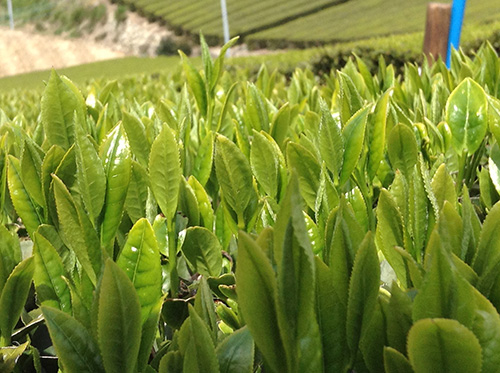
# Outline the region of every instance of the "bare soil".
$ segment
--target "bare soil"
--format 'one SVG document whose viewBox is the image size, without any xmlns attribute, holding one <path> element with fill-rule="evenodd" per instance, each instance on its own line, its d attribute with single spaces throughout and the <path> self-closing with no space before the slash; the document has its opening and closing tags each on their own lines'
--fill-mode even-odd
<svg viewBox="0 0 500 373">
<path fill-rule="evenodd" d="M 55 26 L 47 22 L 42 26 L 46 31 L 41 33 L 36 30 L 34 25 L 26 25 L 14 30 L 0 26 L 0 77 L 53 68 L 60 68 L 109 59 L 131 56 L 153 57 L 162 38 L 167 37 L 174 37 L 171 31 L 157 23 L 152 23 L 135 13 L 127 12 L 127 18 L 124 22 L 117 24 L 114 14 L 117 6 L 105 0 L 87 0 L 95 4 L 104 3 L 107 8 L 107 16 L 105 20 L 97 25 L 92 32 L 84 32 L 85 24 L 82 25 L 82 36 L 78 38 L 72 38 L 67 35 L 58 36 L 54 34 Z M 270 53 L 266 50 L 248 51 L 245 45 L 239 45 L 232 48 L 232 56 L 260 55 Z M 211 52 L 217 55 L 220 48 L 212 48 Z M 192 50 L 194 55 L 199 54 L 199 47 Z"/>
<path fill-rule="evenodd" d="M 0 77 L 53 68 L 59 68 L 102 60 L 122 57 L 126 55 L 124 52 L 100 45 L 89 40 L 81 39 L 67 39 L 59 36 L 49 35 L 35 34 L 26 30 L 11 30 L 7 28 L 0 28 Z"/>
</svg>

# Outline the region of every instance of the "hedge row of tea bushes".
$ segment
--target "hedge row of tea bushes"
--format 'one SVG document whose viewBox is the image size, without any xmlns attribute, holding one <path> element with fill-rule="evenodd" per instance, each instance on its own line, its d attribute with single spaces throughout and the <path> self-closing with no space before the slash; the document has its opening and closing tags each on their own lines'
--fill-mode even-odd
<svg viewBox="0 0 500 373">
<path fill-rule="evenodd" d="M 224 72 L 225 47 L 214 61 L 202 39 L 203 65 L 200 71 L 183 55 L 183 74 L 93 84 L 82 92 L 68 79 L 52 72 L 42 95 L 1 98 L 0 124 L 0 370 L 86 372 L 423 372 L 497 372 L 500 365 L 500 147 L 500 62 L 491 44 L 484 44 L 473 59 L 456 52 L 450 71 L 440 62 L 430 66 L 405 65 L 403 76 L 396 75 L 394 66 L 381 63 L 373 75 L 360 57 L 348 62 L 343 69 L 323 76 L 321 85 L 311 71 L 297 69 L 289 79 L 263 67 L 253 83 Z"/>
</svg>

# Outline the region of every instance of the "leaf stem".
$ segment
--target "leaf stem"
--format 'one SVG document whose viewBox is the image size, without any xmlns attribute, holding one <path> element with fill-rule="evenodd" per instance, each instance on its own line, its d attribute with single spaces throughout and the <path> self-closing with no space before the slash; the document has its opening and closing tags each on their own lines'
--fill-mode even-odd
<svg viewBox="0 0 500 373">
<path fill-rule="evenodd" d="M 2 334 L 0 337 L 0 347 L 6 347 L 10 345 L 11 343 L 10 336 L 8 337 L 4 337 Z"/>
<path fill-rule="evenodd" d="M 176 238 L 175 225 L 172 220 L 168 221 L 167 220 L 168 240 L 168 271 L 170 278 L 170 293 L 171 297 L 175 297 L 177 293 L 179 285 L 179 279 L 177 269 L 177 245 Z"/>
</svg>

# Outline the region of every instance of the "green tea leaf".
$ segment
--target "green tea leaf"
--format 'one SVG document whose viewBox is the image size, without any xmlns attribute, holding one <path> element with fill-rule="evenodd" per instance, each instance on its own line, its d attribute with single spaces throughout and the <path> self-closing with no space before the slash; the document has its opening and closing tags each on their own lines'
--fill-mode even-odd
<svg viewBox="0 0 500 373">
<path fill-rule="evenodd" d="M 112 243 L 121 220 L 125 201 L 130 180 L 131 166 L 131 159 L 129 143 L 121 126 L 116 126 L 108 135 L 100 147 L 99 153 L 103 163 L 104 171 L 107 182 L 102 222 L 100 229 L 100 236 L 101 244 L 105 247 L 109 247 Z"/>
<path fill-rule="evenodd" d="M 391 297 L 386 309 L 386 329 L 388 345 L 402 353 L 406 353 L 406 343 L 407 335 L 413 323 L 412 314 L 412 301 L 408 295 L 408 294 L 401 290 L 397 284 L 393 281 L 391 288 Z"/>
<path fill-rule="evenodd" d="M 42 311 L 55 349 L 62 365 L 67 372 L 84 372 L 93 373 L 104 372 L 103 364 L 99 350 L 93 338 L 86 328 L 78 321 L 66 313 L 54 308 L 46 306 L 42 306 Z"/>
<path fill-rule="evenodd" d="M 470 327 L 473 321 L 475 305 L 473 301 L 473 297 L 472 290 L 469 283 L 461 276 L 456 274 L 448 257 L 449 253 L 444 250 L 437 230 L 433 230 L 426 252 L 426 262 L 425 264 L 428 269 L 422 286 L 415 298 L 413 309 L 413 321 L 428 318 L 445 318 L 456 319 L 463 325 Z"/>
<path fill-rule="evenodd" d="M 286 351 L 290 370 L 298 369 L 298 371 L 318 370 L 322 364 L 321 359 L 321 342 L 313 302 L 315 298 L 315 281 L 313 253 L 302 208 L 302 201 L 297 174 L 293 173 L 288 186 L 276 220 L 274 235 L 274 255 L 278 270 L 278 320 Z"/>
<path fill-rule="evenodd" d="M 265 193 L 272 198 L 277 199 L 278 188 L 279 164 L 279 147 L 269 139 L 263 134 L 254 130 L 253 133 L 253 140 L 251 145 L 250 158 L 250 162 L 251 168 L 255 177 L 264 190 Z"/>
<path fill-rule="evenodd" d="M 214 307 L 214 299 L 210 288 L 205 277 L 202 277 L 198 287 L 195 299 L 194 307 L 199 316 L 200 316 L 207 326 L 212 340 L 216 344 L 218 331 L 216 314 Z"/>
<path fill-rule="evenodd" d="M 141 166 L 146 167 L 148 163 L 150 149 L 151 145 L 148 140 L 146 133 L 146 129 L 143 123 L 134 115 L 124 112 L 122 122 L 123 127 L 127 135 L 132 153 L 134 154 Z"/>
<path fill-rule="evenodd" d="M 492 266 L 496 264 L 500 258 L 500 203 L 496 203 L 490 211 L 483 224 L 476 254 L 472 263 L 472 267 L 480 277 L 488 271 L 492 269 Z"/>
<path fill-rule="evenodd" d="M 386 130 L 389 111 L 389 103 L 391 91 L 387 91 L 378 101 L 374 110 L 374 114 L 369 119 L 370 128 L 369 129 L 370 138 L 368 149 L 368 174 L 371 180 L 375 176 L 380 164 L 383 159 L 386 140 Z"/>
<path fill-rule="evenodd" d="M 147 219 L 143 218 L 136 222 L 129 232 L 124 246 L 116 262 L 119 267 L 124 271 L 134 286 L 138 297 L 141 308 L 141 322 L 144 324 L 155 306 L 161 298 L 162 274 L 160 256 L 158 246 L 153 229 Z"/>
<path fill-rule="evenodd" d="M 254 339 L 256 344 L 270 368 L 275 371 L 279 371 L 288 365 L 278 325 L 276 297 L 277 293 L 277 285 L 275 275 L 270 262 L 263 251 L 250 236 L 240 231 L 238 246 L 238 255 L 236 271 L 236 286 L 238 293 L 238 303 L 243 316 Z"/>
<path fill-rule="evenodd" d="M 261 96 L 261 93 L 255 85 L 251 83 L 248 83 L 246 93 L 246 104 L 245 117 L 248 121 L 247 125 L 249 129 L 253 129 L 259 131 L 263 130 L 268 133 L 269 129 L 269 118 L 266 107 L 264 101 Z"/>
<path fill-rule="evenodd" d="M 472 332 L 456 320 L 442 319 L 424 319 L 416 322 L 410 331 L 408 337 L 408 348 L 410 361 L 416 373 L 441 372 L 471 373 L 476 372 L 481 372 L 481 347 L 477 338 Z"/>
<path fill-rule="evenodd" d="M 415 373 L 410 363 L 406 357 L 402 353 L 397 350 L 390 347 L 384 347 L 384 365 L 386 373 Z"/>
<path fill-rule="evenodd" d="M 351 351 L 357 351 L 363 329 L 368 327 L 373 314 L 380 285 L 380 266 L 372 232 L 368 232 L 362 242 L 357 252 L 350 281 L 347 311 L 346 329 L 348 345 Z"/>
<path fill-rule="evenodd" d="M 72 310 L 71 297 L 70 290 L 67 283 L 63 278 L 66 274 L 63 263 L 56 250 L 48 240 L 37 231 L 34 236 L 35 243 L 33 253 L 35 263 L 34 282 L 38 300 L 41 304 L 55 308 L 70 314 Z"/>
<path fill-rule="evenodd" d="M 214 147 L 214 133 L 210 131 L 202 140 L 196 152 L 194 160 L 192 173 L 194 177 L 196 177 L 202 186 L 206 184 L 210 177 L 211 172 L 213 167 Z"/>
<path fill-rule="evenodd" d="M 2 290 L 9 276 L 18 263 L 21 262 L 22 258 L 21 250 L 18 237 L 12 234 L 2 225 L 0 225 L 0 294 L 2 293 Z"/>
<path fill-rule="evenodd" d="M 249 373 L 253 371 L 254 355 L 254 345 L 252 336 L 247 327 L 243 327 L 232 334 L 225 339 L 218 345 L 216 350 L 220 369 L 221 372 L 244 372 Z"/>
<path fill-rule="evenodd" d="M 488 103 L 486 95 L 482 87 L 471 79 L 467 78 L 459 84 L 455 90 L 450 95 L 446 104 L 446 120 L 450 128 L 452 136 L 452 144 L 456 152 L 460 154 L 465 150 L 468 154 L 472 154 L 478 149 L 486 134 L 488 127 Z"/>
<path fill-rule="evenodd" d="M 36 204 L 43 206 L 45 205 L 45 200 L 42 192 L 41 175 L 41 167 L 42 161 L 40 156 L 34 147 L 36 146 L 30 141 L 25 141 L 25 145 L 23 151 L 20 162 L 22 179 L 25 187 L 28 193 Z"/>
<path fill-rule="evenodd" d="M 222 190 L 222 197 L 231 208 L 236 212 L 238 220 L 238 228 L 243 230 L 248 222 L 244 220 L 244 213 L 247 208 L 256 198 L 256 194 L 253 186 L 251 169 L 247 159 L 238 147 L 228 139 L 221 135 L 217 136 L 215 159 L 215 164 L 218 181 Z"/>
<path fill-rule="evenodd" d="M 496 142 L 492 147 L 490 151 L 490 157 L 488 161 L 488 168 L 490 177 L 493 184 L 498 194 L 500 191 L 500 148 Z"/>
<path fill-rule="evenodd" d="M 78 111 L 79 103 L 77 98 L 74 93 L 61 79 L 53 69 L 50 78 L 42 96 L 41 103 L 41 121 L 43 125 L 45 134 L 50 145 L 57 145 L 66 150 L 74 143 L 75 132 L 74 127 L 74 111 Z"/>
<path fill-rule="evenodd" d="M 391 131 L 387 143 L 387 149 L 388 155 L 394 170 L 399 169 L 405 176 L 409 177 L 413 168 L 417 164 L 418 154 L 417 143 L 415 139 L 415 136 L 411 129 L 407 126 L 402 124 L 397 124 Z"/>
<path fill-rule="evenodd" d="M 342 168 L 340 176 L 339 185 L 342 186 L 346 183 L 356 166 L 360 157 L 364 141 L 367 117 L 370 107 L 363 108 L 351 117 L 343 129 L 344 145 L 344 154 Z"/>
<path fill-rule="evenodd" d="M 106 372 L 134 372 L 136 365 L 141 339 L 141 310 L 138 296 L 131 281 L 124 271 L 109 258 L 105 264 L 99 297 L 98 324 L 98 341 L 104 365 Z"/>
<path fill-rule="evenodd" d="M 195 195 L 198 202 L 198 209 L 200 214 L 201 220 L 201 225 L 208 229 L 212 231 L 214 226 L 214 212 L 211 204 L 210 199 L 206 191 L 198 180 L 193 176 L 189 176 L 188 183 L 193 190 Z"/>
<path fill-rule="evenodd" d="M 200 74 L 190 61 L 188 57 L 181 51 L 178 52 L 181 56 L 183 67 L 189 86 L 194 95 L 198 108 L 203 117 L 207 115 L 207 93 L 205 85 L 203 80 Z"/>
<path fill-rule="evenodd" d="M 433 178 L 431 183 L 432 189 L 436 198 L 439 209 L 440 210 L 442 209 L 445 201 L 450 202 L 452 206 L 455 206 L 457 202 L 457 197 L 455 187 L 455 185 L 451 176 L 447 170 L 445 164 L 441 164 L 437 170 Z"/>
<path fill-rule="evenodd" d="M 127 191 L 127 196 L 125 202 L 125 209 L 132 222 L 136 222 L 140 219 L 146 216 L 146 208 L 148 196 L 148 188 L 150 184 L 149 176 L 145 168 L 132 159 L 132 163 L 129 187 Z"/>
<path fill-rule="evenodd" d="M 186 230 L 186 234 L 182 248 L 183 253 L 193 269 L 202 275 L 215 277 L 219 275 L 222 267 L 222 261 L 221 246 L 216 236 L 212 232 L 205 228 L 201 227 L 191 227 Z"/>
<path fill-rule="evenodd" d="M 19 160 L 11 155 L 8 155 L 8 176 L 7 178 L 8 186 L 12 202 L 18 214 L 21 218 L 30 236 L 34 233 L 39 225 L 42 224 L 43 220 L 39 213 L 39 208 L 25 187 L 25 186 L 21 177 L 21 166 Z"/>
<path fill-rule="evenodd" d="M 474 322 L 471 329 L 477 337 L 482 348 L 482 354 L 483 364 L 482 368 L 484 372 L 493 371 L 499 366 L 500 362 L 500 317 L 495 307 L 481 293 L 471 286 L 474 297 L 474 302 L 476 306 Z"/>
<path fill-rule="evenodd" d="M 192 188 L 188 183 L 182 176 L 180 184 L 178 204 L 178 211 L 184 215 L 188 221 L 188 226 L 196 226 L 200 225 L 200 214 L 199 210 L 198 203 L 196 196 Z"/>
<path fill-rule="evenodd" d="M 192 364 L 196 366 L 198 372 L 204 372 L 208 373 L 213 372 L 219 372 L 219 367 L 218 360 L 213 342 L 210 336 L 206 325 L 190 304 L 189 307 L 191 338 L 192 348 L 187 350 L 185 354 L 188 360 L 191 355 L 194 358 Z"/>
<path fill-rule="evenodd" d="M 347 316 L 347 303 L 343 301 L 337 294 L 336 285 L 334 278 L 334 270 L 325 265 L 318 257 L 315 257 L 316 277 L 316 305 L 318 317 L 318 322 L 322 341 L 323 357 L 323 371 L 332 373 L 346 370 L 349 359 L 349 349 L 347 344 L 346 331 L 345 325 Z"/>
<path fill-rule="evenodd" d="M 233 38 L 223 45 L 217 57 L 214 62 L 212 73 L 212 79 L 210 83 L 210 88 L 212 92 L 214 90 L 222 74 L 223 70 L 225 56 L 228 49 L 232 47 L 238 41 L 239 37 L 238 36 Z"/>
<path fill-rule="evenodd" d="M 12 332 L 20 317 L 28 296 L 35 268 L 33 257 L 29 257 L 18 264 L 13 270 L 9 276 L 4 286 L 0 299 L 0 330 L 3 341 L 7 341 L 9 344 Z"/>
<path fill-rule="evenodd" d="M 304 200 L 311 209 L 314 209 L 315 205 L 317 192 L 319 188 L 320 177 L 321 173 L 321 167 L 313 154 L 302 145 L 295 143 L 288 143 L 286 152 L 289 169 L 296 170 L 299 180 L 301 193 Z"/>
<path fill-rule="evenodd" d="M 396 273 L 397 276 L 405 288 L 407 282 L 406 267 L 403 259 L 398 252 L 393 249 L 396 247 L 404 247 L 403 219 L 394 201 L 389 192 L 383 189 L 381 191 L 377 208 L 377 214 L 378 224 L 376 230 L 376 236 L 377 246 L 382 252 L 389 263 Z"/>
<path fill-rule="evenodd" d="M 106 189 L 106 179 L 101 161 L 91 141 L 86 137 L 82 131 L 76 130 L 76 145 L 75 150 L 77 170 L 77 180 L 80 194 L 81 194 L 83 203 L 89 216 L 90 221 L 94 224 L 101 211 L 104 204 Z"/>
<path fill-rule="evenodd" d="M 66 245 L 73 250 L 80 263 L 94 285 L 96 284 L 97 276 L 101 272 L 102 254 L 97 235 L 88 217 L 80 206 L 76 204 L 73 198 L 63 183 L 57 176 L 53 175 L 53 180 L 54 192 L 58 216 L 60 223 L 60 229 L 61 237 Z"/>
<path fill-rule="evenodd" d="M 169 224 L 173 224 L 174 216 L 177 210 L 178 199 L 180 184 L 180 179 L 182 175 L 178 146 L 173 132 L 168 126 L 164 126 L 161 132 L 152 144 L 149 162 L 149 171 L 151 187 L 155 197 L 161 210 L 169 222 Z"/>
<path fill-rule="evenodd" d="M 321 119 L 319 129 L 319 147 L 320 153 L 326 164 L 330 172 L 334 175 L 334 179 L 337 180 L 341 170 L 344 156 L 344 143 L 340 128 L 341 126 L 339 119 L 333 117 L 325 102 L 321 99 L 320 103 L 321 107 Z"/>
<path fill-rule="evenodd" d="M 61 147 L 54 145 L 47 151 L 42 163 L 41 175 L 42 187 L 43 195 L 44 193 L 45 206 L 49 206 L 50 202 L 50 185 L 52 181 L 51 174 L 56 172 L 57 169 L 64 157 L 65 153 Z"/>
</svg>

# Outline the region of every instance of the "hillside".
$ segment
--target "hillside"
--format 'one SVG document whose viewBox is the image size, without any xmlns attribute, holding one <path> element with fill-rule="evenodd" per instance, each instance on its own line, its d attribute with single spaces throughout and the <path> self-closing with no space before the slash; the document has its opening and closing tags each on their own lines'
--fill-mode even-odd
<svg viewBox="0 0 500 373">
<path fill-rule="evenodd" d="M 319 44 L 335 41 L 357 40 L 396 33 L 406 33 L 422 30 L 425 23 L 426 7 L 428 0 L 393 0 L 389 1 L 379 0 L 311 0 L 306 2 L 299 0 L 286 1 L 282 0 L 269 1 L 265 0 L 227 0 L 229 27 L 232 35 L 237 35 L 272 46 L 287 46 L 283 42 Z M 183 32 L 196 36 L 200 30 L 213 42 L 217 42 L 222 36 L 220 1 L 208 0 L 177 1 L 173 0 L 114 0 L 120 3 L 126 4 L 152 20 L 160 19 L 179 33 Z M 500 2 L 496 0 L 480 0 L 467 3 L 466 22 L 476 24 L 498 19 L 500 12 Z"/>
</svg>

